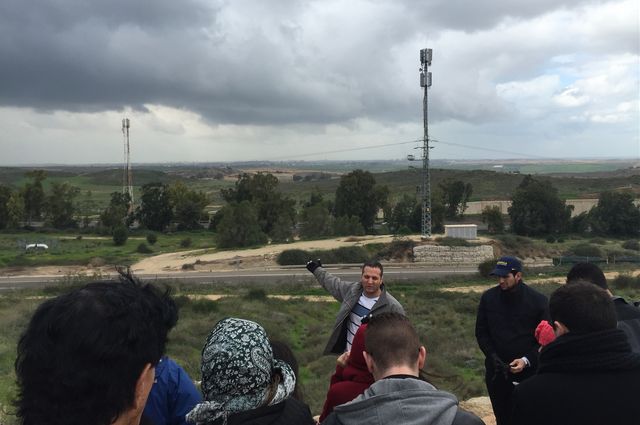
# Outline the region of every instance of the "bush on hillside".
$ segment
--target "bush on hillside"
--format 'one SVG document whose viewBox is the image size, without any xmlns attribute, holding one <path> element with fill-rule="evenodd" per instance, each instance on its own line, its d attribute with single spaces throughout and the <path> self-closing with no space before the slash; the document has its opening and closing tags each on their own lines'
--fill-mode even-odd
<svg viewBox="0 0 640 425">
<path fill-rule="evenodd" d="M 546 240 L 547 243 L 555 243 L 556 241 L 556 240 L 555 236 L 551 235 L 547 236 L 545 240 Z"/>
<path fill-rule="evenodd" d="M 592 238 L 589 242 L 589 243 L 599 245 L 606 245 L 607 241 L 604 238 L 598 237 L 594 238 Z"/>
<path fill-rule="evenodd" d="M 121 246 L 125 244 L 128 238 L 128 230 L 125 226 L 121 225 L 114 228 L 112 235 L 114 243 L 117 246 Z"/>
<path fill-rule="evenodd" d="M 367 252 L 363 247 L 357 246 L 351 246 L 347 247 L 342 247 L 332 250 L 336 258 L 336 262 L 346 264 L 363 263 L 369 259 L 369 256 Z"/>
<path fill-rule="evenodd" d="M 187 248 L 191 246 L 192 244 L 192 239 L 189 237 L 185 238 L 180 241 L 180 246 L 183 248 Z"/>
<path fill-rule="evenodd" d="M 508 234 L 499 235 L 494 238 L 499 240 L 507 251 L 511 251 L 515 250 L 524 246 L 532 246 L 532 240 L 526 237 L 516 235 Z"/>
<path fill-rule="evenodd" d="M 485 278 L 489 278 L 490 274 L 493 270 L 496 264 L 496 260 L 494 259 L 489 259 L 482 262 L 478 265 L 478 271 L 481 276 Z"/>
<path fill-rule="evenodd" d="M 280 265 L 304 265 L 309 260 L 313 258 L 310 253 L 304 250 L 298 249 L 288 249 L 290 250 L 285 250 L 280 253 L 275 261 Z"/>
<path fill-rule="evenodd" d="M 640 251 L 640 241 L 636 240 L 628 240 L 624 242 L 623 241 L 622 247 L 625 249 Z"/>
<path fill-rule="evenodd" d="M 143 242 L 139 244 L 136 249 L 136 252 L 144 254 L 148 254 L 153 252 L 149 246 L 145 243 Z"/>
<path fill-rule="evenodd" d="M 152 232 L 153 233 L 148 233 L 146 237 L 147 242 L 151 245 L 154 245 L 157 241 L 157 236 L 156 234 Z"/>
<path fill-rule="evenodd" d="M 599 247 L 586 243 L 582 243 L 574 246 L 567 252 L 577 256 L 592 257 L 603 257 L 603 252 Z"/>
<path fill-rule="evenodd" d="M 396 259 L 404 259 L 406 258 L 413 259 L 413 249 L 415 246 L 415 242 L 409 239 L 398 238 L 400 239 L 395 239 L 390 243 L 385 245 L 378 250 L 375 256 L 378 258 L 387 260 Z"/>
</svg>

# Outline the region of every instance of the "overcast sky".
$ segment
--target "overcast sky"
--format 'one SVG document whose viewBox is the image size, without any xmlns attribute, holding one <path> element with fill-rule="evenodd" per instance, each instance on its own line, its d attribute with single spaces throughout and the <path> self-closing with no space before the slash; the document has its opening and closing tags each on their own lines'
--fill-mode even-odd
<svg viewBox="0 0 640 425">
<path fill-rule="evenodd" d="M 420 155 L 413 140 L 422 138 L 422 91 L 419 85 L 419 49 L 433 48 L 433 85 L 429 92 L 429 132 L 435 146 L 431 158 L 515 158 L 640 157 L 640 14 L 638 1 L 524 0 L 314 0 L 1 0 L 0 5 L 0 165 L 44 163 L 111 163 L 123 160 L 121 121 L 125 116 L 131 119 L 131 149 L 133 162 L 356 159 L 400 159 L 409 154 Z"/>
</svg>

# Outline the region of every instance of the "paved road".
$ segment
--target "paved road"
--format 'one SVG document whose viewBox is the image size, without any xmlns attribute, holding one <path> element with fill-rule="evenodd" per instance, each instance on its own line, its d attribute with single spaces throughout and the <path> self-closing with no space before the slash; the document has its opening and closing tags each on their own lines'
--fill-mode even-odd
<svg viewBox="0 0 640 425">
<path fill-rule="evenodd" d="M 138 274 L 137 276 L 144 280 L 176 281 L 197 284 L 281 283 L 312 283 L 316 281 L 307 270 L 301 267 L 293 269 L 251 270 L 240 270 L 229 272 L 194 272 L 172 273 L 152 275 Z M 384 272 L 385 279 L 389 282 L 408 280 L 420 281 L 437 279 L 456 274 L 460 275 L 473 274 L 478 270 L 475 266 L 411 267 L 395 267 L 387 266 Z M 60 276 L 0 276 L 0 291 L 4 290 L 24 288 L 41 288 L 60 281 Z M 357 280 L 361 274 L 359 268 L 337 269 L 329 267 L 328 270 L 339 277 L 351 280 Z"/>
</svg>

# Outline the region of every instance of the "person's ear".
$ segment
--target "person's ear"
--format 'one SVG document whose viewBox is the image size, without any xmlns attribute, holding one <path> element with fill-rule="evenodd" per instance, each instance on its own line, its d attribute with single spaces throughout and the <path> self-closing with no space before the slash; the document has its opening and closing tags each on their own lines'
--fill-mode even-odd
<svg viewBox="0 0 640 425">
<path fill-rule="evenodd" d="M 522 280 L 522 272 L 517 272 L 515 276 L 516 279 L 515 279 L 517 282 Z"/>
<path fill-rule="evenodd" d="M 426 353 L 427 355 L 426 349 L 424 346 L 420 346 L 418 358 L 418 369 L 423 369 L 426 361 Z"/>
<path fill-rule="evenodd" d="M 365 351 L 363 351 L 363 355 L 365 362 L 367 366 L 368 371 L 373 375 L 374 373 L 374 361 L 370 354 Z"/>
<path fill-rule="evenodd" d="M 138 409 L 140 413 L 146 404 L 149 392 L 150 392 L 154 382 L 155 378 L 155 367 L 151 363 L 147 363 L 143 369 L 136 383 L 133 408 L 137 411 Z"/>
<path fill-rule="evenodd" d="M 565 334 L 569 332 L 569 329 L 562 323 L 558 321 L 554 321 L 553 324 L 555 326 L 553 326 L 556 337 L 558 337 Z"/>
</svg>

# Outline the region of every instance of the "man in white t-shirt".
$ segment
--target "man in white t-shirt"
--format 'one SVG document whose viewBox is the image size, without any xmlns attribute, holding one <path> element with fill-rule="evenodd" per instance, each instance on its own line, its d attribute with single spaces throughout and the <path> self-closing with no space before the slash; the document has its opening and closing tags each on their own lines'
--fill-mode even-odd
<svg viewBox="0 0 640 425">
<path fill-rule="evenodd" d="M 333 331 L 323 354 L 340 354 L 351 349 L 351 342 L 364 317 L 382 312 L 396 312 L 405 315 L 404 310 L 400 303 L 386 291 L 383 281 L 383 265 L 377 261 L 367 262 L 363 265 L 360 282 L 347 282 L 327 272 L 322 266 L 320 260 L 311 260 L 306 265 L 307 269 L 312 272 L 320 284 L 338 301 L 342 303 L 334 325 Z"/>
</svg>

